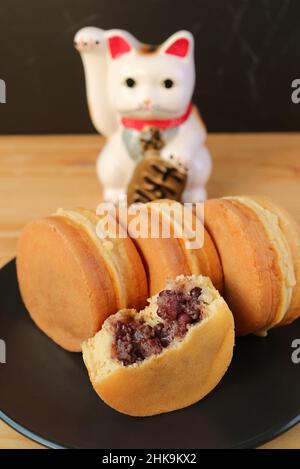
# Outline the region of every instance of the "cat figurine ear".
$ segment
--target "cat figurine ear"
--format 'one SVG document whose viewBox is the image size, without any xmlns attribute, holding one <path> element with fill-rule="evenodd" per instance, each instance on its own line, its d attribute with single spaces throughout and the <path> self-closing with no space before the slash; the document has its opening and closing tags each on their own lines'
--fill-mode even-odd
<svg viewBox="0 0 300 469">
<path fill-rule="evenodd" d="M 171 36 L 164 42 L 160 48 L 160 53 L 173 55 L 182 58 L 187 58 L 192 56 L 194 48 L 194 41 L 193 36 L 189 31 L 182 30 L 175 33 Z"/>
<path fill-rule="evenodd" d="M 107 34 L 107 40 L 109 52 L 112 59 L 117 59 L 123 55 L 130 52 L 138 47 L 139 42 L 129 33 L 125 31 L 116 29 L 114 30 L 110 30 Z"/>
</svg>

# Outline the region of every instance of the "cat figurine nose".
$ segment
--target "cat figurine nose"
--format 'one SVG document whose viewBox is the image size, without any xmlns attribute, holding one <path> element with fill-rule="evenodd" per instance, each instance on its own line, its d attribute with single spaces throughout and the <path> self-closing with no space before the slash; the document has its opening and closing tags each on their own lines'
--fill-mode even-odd
<svg viewBox="0 0 300 469">
<path fill-rule="evenodd" d="M 149 99 L 144 99 L 143 103 L 146 107 L 150 107 L 151 105 L 151 100 Z"/>
</svg>

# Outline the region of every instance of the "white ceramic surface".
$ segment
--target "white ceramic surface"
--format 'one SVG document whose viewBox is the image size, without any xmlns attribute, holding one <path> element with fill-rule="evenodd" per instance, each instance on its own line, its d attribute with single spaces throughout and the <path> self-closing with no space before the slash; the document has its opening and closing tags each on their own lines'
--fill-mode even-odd
<svg viewBox="0 0 300 469">
<path fill-rule="evenodd" d="M 163 143 L 160 153 L 162 158 L 184 166 L 188 171 L 187 181 L 182 200 L 189 202 L 197 202 L 206 199 L 205 185 L 211 172 L 211 157 L 205 145 L 206 131 L 197 109 L 191 102 L 195 81 L 194 48 L 193 36 L 187 31 L 180 31 L 174 34 L 158 47 L 153 48 L 141 43 L 128 32 L 116 29 L 107 31 L 92 27 L 86 27 L 77 32 L 74 40 L 75 46 L 80 53 L 84 67 L 88 105 L 92 121 L 96 129 L 108 139 L 97 160 L 97 173 L 104 189 L 104 200 L 115 202 L 125 194 L 135 166 L 143 156 L 141 149 L 140 142 L 149 128 L 158 129 Z"/>
</svg>

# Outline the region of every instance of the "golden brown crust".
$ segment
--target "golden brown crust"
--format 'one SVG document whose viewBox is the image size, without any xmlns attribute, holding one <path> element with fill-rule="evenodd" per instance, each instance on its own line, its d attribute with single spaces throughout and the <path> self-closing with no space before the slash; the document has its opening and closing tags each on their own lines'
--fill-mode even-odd
<svg viewBox="0 0 300 469">
<path fill-rule="evenodd" d="M 217 290 L 222 294 L 223 288 L 223 273 L 221 264 L 219 256 L 212 240 L 207 230 L 203 226 L 204 232 L 204 239 L 202 248 L 196 249 L 187 249 L 183 240 L 180 240 L 182 248 L 186 254 L 189 266 L 190 266 L 190 274 L 200 274 L 209 277 Z"/>
<path fill-rule="evenodd" d="M 274 204 L 271 200 L 266 197 L 260 196 L 254 196 L 253 200 L 257 201 L 261 206 L 278 216 L 279 221 L 279 225 L 289 245 L 292 255 L 296 284 L 293 288 L 291 302 L 288 311 L 278 326 L 289 324 L 300 316 L 300 226 L 286 210 Z"/>
<path fill-rule="evenodd" d="M 182 249 L 178 239 L 170 238 L 149 238 L 137 238 L 133 240 L 135 244 L 144 264 L 145 270 L 148 278 L 149 294 L 151 296 L 155 294 L 161 290 L 165 284 L 167 279 L 176 277 L 177 275 L 182 274 L 189 275 L 191 272 L 185 254 Z"/>
<path fill-rule="evenodd" d="M 185 338 L 178 346 L 166 350 L 160 355 L 154 356 L 137 366 L 118 368 L 105 378 L 98 382 L 93 381 L 93 370 L 88 370 L 95 390 L 104 402 L 120 412 L 134 416 L 148 416 L 171 411 L 185 407 L 198 401 L 211 391 L 218 383 L 227 370 L 232 357 L 234 341 L 234 328 L 232 315 L 225 302 L 221 300 L 216 310 L 209 318 L 190 330 Z"/>
<path fill-rule="evenodd" d="M 210 278 L 215 288 L 222 294 L 224 286 L 223 281 L 223 270 L 220 257 L 215 244 L 207 229 L 203 225 L 203 221 L 202 219 L 203 237 L 203 247 L 199 249 L 191 250 L 198 259 L 199 266 L 196 272 L 191 273 L 201 274 Z"/>
<path fill-rule="evenodd" d="M 129 236 L 126 237 L 112 236 L 108 238 L 108 243 L 104 243 L 109 256 L 107 260 L 117 266 L 118 281 L 119 285 L 118 291 L 121 291 L 122 298 L 117 298 L 117 310 L 126 307 L 130 308 L 133 307 L 140 309 L 145 306 L 148 295 L 148 285 L 145 271 L 139 255 L 132 241 Z M 95 227 L 101 218 L 91 210 L 81 210 L 82 213 L 92 221 Z"/>
<path fill-rule="evenodd" d="M 32 318 L 41 329 L 58 344 L 70 351 L 80 351 L 82 341 L 96 332 L 105 318 L 103 311 L 113 313 L 116 307 L 116 303 L 110 277 L 104 265 L 99 268 L 98 260 L 95 255 L 86 236 L 69 222 L 55 217 L 51 217 L 35 221 L 26 226 L 21 235 L 18 246 L 17 267 L 19 285 L 24 302 Z"/>
<path fill-rule="evenodd" d="M 108 315 L 115 313 L 119 307 L 120 301 L 116 293 L 116 280 L 112 275 L 110 267 L 89 235 L 81 226 L 61 216 L 53 216 L 32 222 L 26 226 L 21 235 L 19 242 L 17 260 L 17 268 L 19 285 L 24 302 L 32 318 L 41 329 L 58 344 L 69 351 L 80 351 L 82 342 L 96 333 Z M 128 238 L 119 241 L 123 243 L 122 255 L 117 256 L 120 279 L 126 285 L 123 304 L 140 307 L 144 305 L 147 297 L 147 286 L 145 273 L 141 262 L 132 241 Z"/>
<path fill-rule="evenodd" d="M 237 335 L 242 335 L 266 329 L 273 320 L 276 314 L 280 300 L 281 273 L 277 260 L 277 256 L 272 245 L 267 236 L 263 226 L 254 211 L 236 201 L 211 199 L 205 203 L 205 217 L 204 222 L 216 245 L 221 258 L 224 276 L 224 295 L 234 315 Z"/>
<path fill-rule="evenodd" d="M 174 224 L 171 220 L 171 235 L 173 234 L 170 238 L 151 238 L 150 233 L 151 228 L 149 222 L 149 235 L 145 238 L 139 237 L 133 240 L 143 260 L 148 278 L 150 297 L 164 288 L 167 280 L 176 278 L 180 274 L 188 275 L 195 274 L 200 274 L 210 277 L 215 287 L 222 293 L 223 281 L 223 276 L 221 262 L 215 246 L 208 232 L 204 228 L 204 243 L 201 248 L 193 249 L 188 249 L 184 238 L 174 238 Z M 161 200 L 160 203 L 170 205 L 179 203 L 167 200 Z M 159 225 L 159 232 L 161 232 L 162 216 L 157 218 Z M 196 225 L 196 217 L 192 214 L 194 228 Z M 153 203 L 149 203 L 144 206 L 145 210 L 152 205 L 153 208 Z M 134 218 L 134 215 L 128 215 L 129 222 Z M 159 207 L 159 202 L 155 201 L 155 206 Z M 129 233 L 131 233 L 129 224 Z"/>
</svg>

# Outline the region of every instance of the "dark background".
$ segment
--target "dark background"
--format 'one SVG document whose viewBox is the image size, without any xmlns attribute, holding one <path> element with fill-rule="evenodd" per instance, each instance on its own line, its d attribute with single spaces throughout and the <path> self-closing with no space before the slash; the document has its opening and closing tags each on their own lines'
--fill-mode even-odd
<svg viewBox="0 0 300 469">
<path fill-rule="evenodd" d="M 143 42 L 160 43 L 176 30 L 184 28 L 190 30 L 196 37 L 196 51 L 197 81 L 195 99 L 210 131 L 275 131 L 300 130 L 300 106 L 291 102 L 291 83 L 294 78 L 300 78 L 300 0 L 26 0 L 0 0 L 0 77 L 6 81 L 7 91 L 7 104 L 0 104 L 0 133 L 81 133 L 94 131 L 87 112 L 82 64 L 79 55 L 73 48 L 73 37 L 76 31 L 83 26 L 92 25 L 107 29 L 117 27 L 129 30 Z"/>
</svg>

